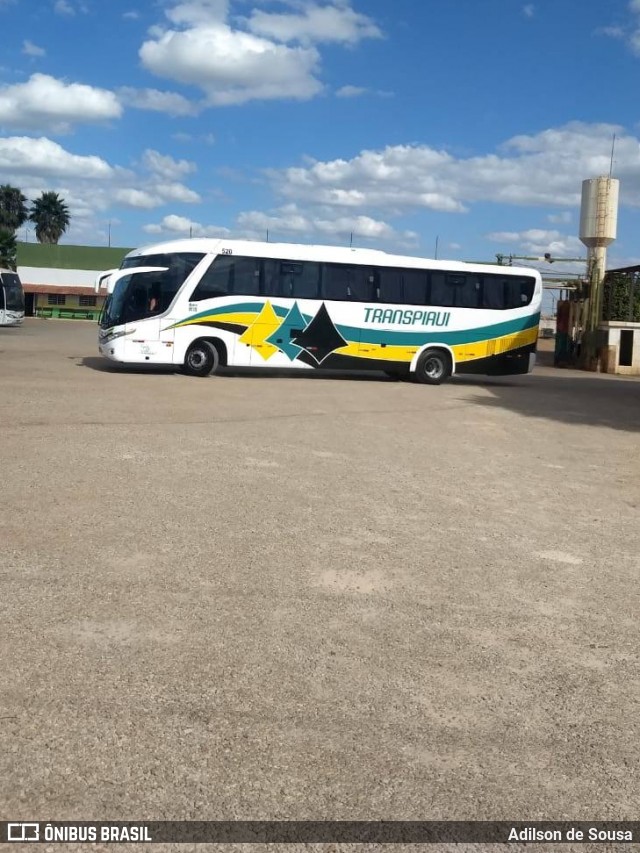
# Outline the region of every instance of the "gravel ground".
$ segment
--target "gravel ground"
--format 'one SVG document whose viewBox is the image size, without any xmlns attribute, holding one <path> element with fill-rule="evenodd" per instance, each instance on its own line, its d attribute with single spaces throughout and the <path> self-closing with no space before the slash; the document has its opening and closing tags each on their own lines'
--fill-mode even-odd
<svg viewBox="0 0 640 853">
<path fill-rule="evenodd" d="M 461 378 L 435 388 L 387 380 L 383 375 L 349 376 L 229 374 L 202 380 L 168 372 L 123 370 L 98 359 L 94 323 L 27 320 L 22 329 L 0 330 L 0 789 L 1 817 L 16 819 L 567 819 L 637 819 L 640 757 L 640 695 L 638 626 L 640 549 L 640 382 L 541 367 L 533 376 L 490 379 Z"/>
</svg>

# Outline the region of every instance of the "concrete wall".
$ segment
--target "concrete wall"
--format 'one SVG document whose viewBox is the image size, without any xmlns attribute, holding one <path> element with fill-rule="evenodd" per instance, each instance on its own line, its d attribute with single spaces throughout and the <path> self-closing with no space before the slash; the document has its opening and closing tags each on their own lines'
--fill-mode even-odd
<svg viewBox="0 0 640 853">
<path fill-rule="evenodd" d="M 97 320 L 99 316 L 105 298 L 104 295 L 95 297 L 96 303 L 95 307 L 85 306 L 80 306 L 80 296 L 73 294 L 65 294 L 65 305 L 49 305 L 48 294 L 42 293 L 38 293 L 34 295 L 34 310 L 35 316 L 65 319 L 82 319 Z"/>
<path fill-rule="evenodd" d="M 602 372 L 624 375 L 640 375 L 640 323 L 632 323 L 609 321 L 600 324 L 599 331 L 601 338 L 600 344 L 601 360 L 600 358 Z M 621 365 L 620 361 L 624 354 L 624 349 L 621 345 L 623 331 L 632 332 L 633 340 L 630 365 Z"/>
<path fill-rule="evenodd" d="M 94 287 L 96 278 L 98 273 L 93 270 L 44 268 L 31 267 L 19 265 L 17 271 L 23 285 L 49 285 L 55 288 Z"/>
</svg>

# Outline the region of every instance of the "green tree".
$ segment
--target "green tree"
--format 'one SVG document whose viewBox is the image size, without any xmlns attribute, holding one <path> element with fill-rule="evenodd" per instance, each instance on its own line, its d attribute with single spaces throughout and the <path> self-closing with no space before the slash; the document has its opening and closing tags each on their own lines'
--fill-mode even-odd
<svg viewBox="0 0 640 853">
<path fill-rule="evenodd" d="M 7 184 L 0 186 L 0 227 L 9 231 L 14 232 L 24 224 L 29 217 L 29 212 L 27 206 L 27 199 L 23 194 L 20 189 Z"/>
<path fill-rule="evenodd" d="M 40 197 L 34 200 L 29 218 L 35 224 L 35 228 L 37 240 L 41 243 L 57 244 L 60 238 L 68 228 L 70 221 L 68 206 L 58 194 L 52 191 L 42 192 Z"/>
<path fill-rule="evenodd" d="M 17 245 L 14 231 L 0 226 L 0 267 L 16 271 L 17 255 Z"/>
<path fill-rule="evenodd" d="M 640 322 L 640 276 L 636 273 L 608 273 L 605 279 L 603 287 L 603 306 L 602 319 L 606 321 L 625 321 Z"/>
</svg>

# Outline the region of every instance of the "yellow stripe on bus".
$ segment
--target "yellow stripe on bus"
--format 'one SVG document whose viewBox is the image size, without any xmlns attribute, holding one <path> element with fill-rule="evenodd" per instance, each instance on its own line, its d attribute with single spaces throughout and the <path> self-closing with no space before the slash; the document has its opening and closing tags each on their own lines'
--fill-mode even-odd
<svg viewBox="0 0 640 853">
<path fill-rule="evenodd" d="M 517 348 L 535 343 L 538 335 L 538 328 L 532 328 L 515 334 L 493 339 L 466 344 L 454 345 L 451 349 L 457 362 L 461 363 L 467 361 L 504 353 Z M 336 350 L 335 354 L 382 361 L 411 362 L 419 348 L 415 346 L 408 347 L 367 343 L 360 344 L 353 342 Z"/>
</svg>

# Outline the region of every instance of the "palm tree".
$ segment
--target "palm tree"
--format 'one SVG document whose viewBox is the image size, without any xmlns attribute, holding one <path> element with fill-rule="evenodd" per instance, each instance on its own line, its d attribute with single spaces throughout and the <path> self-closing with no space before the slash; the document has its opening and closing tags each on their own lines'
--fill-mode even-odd
<svg viewBox="0 0 640 853">
<path fill-rule="evenodd" d="M 52 191 L 42 192 L 40 197 L 34 200 L 29 218 L 34 222 L 37 240 L 41 243 L 57 244 L 60 238 L 67 229 L 70 221 L 68 206 L 58 194 Z"/>
<path fill-rule="evenodd" d="M 7 184 L 0 186 L 0 227 L 12 232 L 20 228 L 29 217 L 29 212 L 27 206 L 27 199 L 23 194 L 20 189 Z"/>
<path fill-rule="evenodd" d="M 0 267 L 16 271 L 17 255 L 17 245 L 14 231 L 0 226 Z"/>
</svg>

